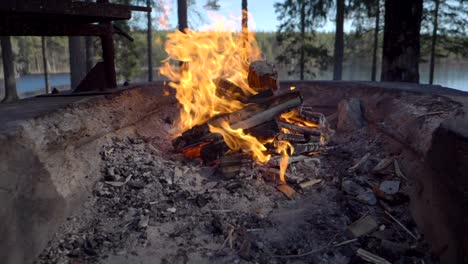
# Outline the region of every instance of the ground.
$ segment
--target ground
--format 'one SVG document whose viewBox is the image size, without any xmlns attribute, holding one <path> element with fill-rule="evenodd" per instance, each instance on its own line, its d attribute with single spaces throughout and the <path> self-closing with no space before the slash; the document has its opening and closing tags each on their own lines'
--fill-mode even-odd
<svg viewBox="0 0 468 264">
<path fill-rule="evenodd" d="M 295 198 L 291 200 L 277 190 L 278 181 L 265 170 L 265 166 L 252 163 L 245 167 L 238 177 L 227 178 L 196 160 L 188 160 L 171 150 L 170 139 L 163 136 L 151 139 L 134 137 L 114 138 L 111 143 L 102 147 L 101 179 L 95 186 L 83 211 L 68 219 L 35 262 L 38 263 L 264 263 L 365 263 L 356 253 L 360 247 L 393 263 L 433 263 L 437 261 L 429 255 L 428 247 L 412 219 L 407 206 L 409 199 L 407 192 L 412 187 L 411 183 L 396 174 L 393 164 L 379 171 L 372 170 L 382 159 L 390 157 L 398 160 L 400 154 L 386 150 L 381 135 L 368 132 L 365 127 L 349 133 L 336 133 L 329 145 L 330 149 L 318 155 L 308 157 L 291 165 L 288 172 L 289 185 L 297 191 Z M 355 237 L 347 230 L 350 224 L 369 214 L 377 223 L 377 227 L 365 235 Z M 397 194 L 387 195 L 378 190 L 379 183 L 387 180 L 401 181 L 400 188 Z M 322 179 L 319 183 L 302 189 L 298 184 L 312 179 Z M 171 118 L 161 118 L 161 130 L 170 130 Z M 369 152 L 369 158 L 355 170 L 348 170 Z M 385 210 L 391 214 L 401 225 L 388 215 Z"/>
</svg>

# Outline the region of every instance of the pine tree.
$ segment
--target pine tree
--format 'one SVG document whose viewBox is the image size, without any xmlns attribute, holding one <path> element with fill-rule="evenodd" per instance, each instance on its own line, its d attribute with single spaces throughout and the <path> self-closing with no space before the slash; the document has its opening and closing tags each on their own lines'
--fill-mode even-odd
<svg viewBox="0 0 468 264">
<path fill-rule="evenodd" d="M 17 93 L 15 76 L 14 61 L 14 57 L 12 49 L 11 40 L 10 36 L 0 36 L 0 41 L 2 54 L 2 58 L 4 67 L 3 71 L 4 71 L 5 90 L 4 97 L 2 101 L 4 103 L 13 102 L 19 99 Z"/>
<path fill-rule="evenodd" d="M 385 17 L 384 36 L 383 51 L 381 81 L 412 82 L 419 83 L 419 77 L 420 43 L 420 31 L 422 16 L 423 4 L 423 0 L 394 0 L 390 1 L 385 1 Z"/>
<path fill-rule="evenodd" d="M 335 36 L 334 53 L 333 58 L 334 56 L 334 61 L 333 80 L 342 80 L 342 71 L 344 55 L 344 27 L 345 5 L 345 0 L 336 0 L 336 19 Z"/>
<path fill-rule="evenodd" d="M 433 84 L 434 80 L 436 59 L 441 57 L 445 57 L 451 54 L 464 56 L 468 56 L 468 40 L 466 37 L 468 34 L 466 27 L 468 24 L 468 1 L 464 0 L 433 0 L 425 2 L 424 15 L 422 26 L 424 32 L 431 32 L 430 41 L 430 47 L 427 47 L 430 58 L 429 71 L 429 83 Z M 425 37 L 426 33 L 422 35 Z M 442 49 L 438 47 L 445 47 Z"/>
<path fill-rule="evenodd" d="M 277 42 L 281 45 L 282 50 L 277 57 L 278 62 L 282 63 L 289 66 L 288 74 L 299 73 L 301 81 L 306 77 L 316 75 L 311 69 L 318 67 L 323 70 L 328 64 L 330 60 L 327 49 L 322 45 L 317 45 L 314 40 L 315 34 L 315 28 L 325 21 L 327 14 L 334 1 L 326 0 L 286 0 L 275 4 L 275 10 L 278 16 L 280 23 L 277 33 Z"/>
</svg>

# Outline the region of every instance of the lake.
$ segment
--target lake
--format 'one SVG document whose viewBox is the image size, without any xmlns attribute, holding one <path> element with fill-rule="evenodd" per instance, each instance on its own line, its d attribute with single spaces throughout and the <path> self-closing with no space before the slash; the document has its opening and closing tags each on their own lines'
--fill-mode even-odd
<svg viewBox="0 0 468 264">
<path fill-rule="evenodd" d="M 468 62 L 460 62 L 458 63 L 436 64 L 435 83 L 447 87 L 465 91 L 468 91 Z M 31 74 L 17 78 L 17 88 L 20 95 L 43 91 L 45 86 L 44 81 L 44 76 L 41 74 Z M 343 67 L 343 80 L 362 80 L 369 81 L 371 73 L 371 64 L 353 63 L 346 63 Z M 70 86 L 70 77 L 69 73 L 49 74 L 49 80 L 51 87 L 57 87 L 61 88 Z M 420 77 L 421 83 L 428 83 L 429 64 L 420 64 Z M 331 80 L 333 75 L 331 69 L 320 73 L 316 78 L 318 80 Z M 3 89 L 4 83 L 2 79 L 0 79 L 0 95 L 3 95 Z M 143 81 L 147 78 L 144 75 L 137 78 L 133 81 Z M 380 76 L 379 70 L 377 76 Z M 155 74 L 156 78 L 159 74 Z M 293 78 L 296 76 L 289 76 Z"/>
</svg>

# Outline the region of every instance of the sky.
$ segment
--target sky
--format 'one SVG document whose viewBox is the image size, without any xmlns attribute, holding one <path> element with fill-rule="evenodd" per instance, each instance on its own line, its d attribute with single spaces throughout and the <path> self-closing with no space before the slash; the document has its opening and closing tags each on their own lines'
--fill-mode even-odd
<svg viewBox="0 0 468 264">
<path fill-rule="evenodd" d="M 248 10 L 252 17 L 254 22 L 249 18 L 249 28 L 255 31 L 276 31 L 279 23 L 274 8 L 274 3 L 280 0 L 250 0 L 248 3 Z M 203 21 L 199 22 L 200 20 L 193 12 L 189 12 L 189 23 L 191 28 L 198 29 L 204 24 L 208 24 L 210 22 L 210 18 L 216 17 L 220 15 L 232 20 L 236 20 L 240 21 L 241 13 L 241 0 L 219 0 L 218 2 L 221 8 L 217 12 L 207 11 L 204 7 L 207 1 L 205 0 L 196 0 L 196 5 L 195 9 L 201 14 Z M 168 15 L 169 19 L 170 28 L 175 28 L 177 25 L 177 0 L 160 0 L 170 7 L 170 10 Z M 334 27 L 333 23 L 330 20 L 320 31 L 333 31 Z"/>
</svg>

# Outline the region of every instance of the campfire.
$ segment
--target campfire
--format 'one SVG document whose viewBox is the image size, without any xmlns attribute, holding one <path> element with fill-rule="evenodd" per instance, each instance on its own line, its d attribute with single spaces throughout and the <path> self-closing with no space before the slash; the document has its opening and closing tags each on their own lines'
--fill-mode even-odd
<svg viewBox="0 0 468 264">
<path fill-rule="evenodd" d="M 178 31 L 169 35 L 166 47 L 169 57 L 160 72 L 171 80 L 169 86 L 175 89 L 180 108 L 173 145 L 176 151 L 184 154 L 186 158 L 197 158 L 202 160 L 204 164 L 216 166 L 219 172 L 227 177 L 233 177 L 245 166 L 249 165 L 249 157 L 269 171 L 277 172 L 274 176 L 282 185 L 287 183 L 286 174 L 290 156 L 315 155 L 326 149 L 326 145 L 333 132 L 330 128 L 324 115 L 304 105 L 300 92 L 293 86 L 285 88 L 279 86 L 278 73 L 275 66 L 262 59 L 253 32 L 243 35 L 225 31 L 222 23 L 218 23 L 209 31 L 196 32 L 188 30 L 184 33 Z"/>
</svg>

